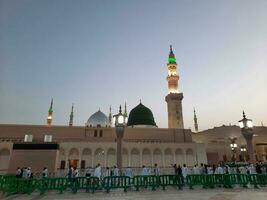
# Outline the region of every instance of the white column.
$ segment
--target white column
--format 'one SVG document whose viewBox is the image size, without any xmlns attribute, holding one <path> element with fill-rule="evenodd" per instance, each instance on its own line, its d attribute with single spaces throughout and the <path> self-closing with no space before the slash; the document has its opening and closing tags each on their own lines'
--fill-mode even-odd
<svg viewBox="0 0 267 200">
<path fill-rule="evenodd" d="M 105 166 L 103 167 L 107 167 L 107 152 L 105 150 L 104 155 L 104 164 Z"/>
<path fill-rule="evenodd" d="M 151 163 L 152 161 L 151 166 L 154 166 L 155 162 L 154 164 L 154 153 L 155 152 L 151 151 Z"/>
<path fill-rule="evenodd" d="M 65 154 L 66 152 L 65 159 L 66 159 L 65 168 L 69 168 L 69 149 L 66 149 Z"/>
<path fill-rule="evenodd" d="M 143 157 L 143 152 L 141 150 L 140 155 L 140 160 L 141 158 L 140 162 L 141 166 L 140 167 L 144 166 L 143 165 L 143 159 L 142 161 Z"/>
<path fill-rule="evenodd" d="M 92 166 L 90 166 L 94 168 L 95 166 L 94 159 L 95 161 L 95 151 L 94 147 L 90 150 L 92 150 L 92 154 L 91 161 L 92 165 L 91 163 Z"/>
<path fill-rule="evenodd" d="M 167 166 L 166 165 L 165 162 L 166 164 L 165 159 L 165 152 L 164 150 L 162 155 L 163 161 L 163 167 Z"/>
<path fill-rule="evenodd" d="M 184 153 L 184 157 L 183 155 L 184 159 L 184 164 L 188 165 L 187 164 L 187 155 L 185 150 Z"/>
<path fill-rule="evenodd" d="M 78 159 L 79 157 L 77 168 L 80 168 L 81 166 L 82 152 L 81 148 L 77 149 L 79 150 L 79 156 Z"/>
<path fill-rule="evenodd" d="M 128 166 L 125 167 L 132 166 L 130 165 L 131 161 L 130 162 L 131 157 L 129 152 L 129 150 L 127 155 L 128 157 L 128 164 L 127 162 Z"/>
</svg>

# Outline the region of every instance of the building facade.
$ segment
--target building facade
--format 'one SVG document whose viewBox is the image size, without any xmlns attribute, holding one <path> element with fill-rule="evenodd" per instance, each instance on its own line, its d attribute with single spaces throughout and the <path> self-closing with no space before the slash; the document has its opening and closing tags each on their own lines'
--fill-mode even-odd
<svg viewBox="0 0 267 200">
<path fill-rule="evenodd" d="M 143 165 L 152 166 L 156 163 L 161 167 L 167 168 L 175 164 L 179 165 L 186 164 L 189 166 L 202 163 L 207 164 L 215 164 L 221 161 L 230 161 L 235 153 L 236 160 L 242 160 L 245 156 L 238 148 L 234 153 L 230 148 L 230 142 L 229 138 L 236 138 L 237 145 L 240 147 L 246 143 L 237 126 L 224 126 L 202 131 L 198 131 L 198 124 L 196 114 L 194 109 L 194 117 L 195 133 L 188 129 L 184 129 L 182 106 L 183 94 L 179 90 L 178 84 L 179 78 L 177 71 L 177 65 L 175 56 L 171 46 L 167 65 L 168 73 L 167 79 L 168 83 L 168 94 L 165 99 L 167 104 L 168 120 L 168 128 L 158 128 L 154 119 L 152 111 L 140 102 L 137 106 L 130 111 L 129 117 L 125 106 L 123 115 L 127 120 L 122 146 L 122 166 L 140 167 Z M 116 165 L 116 134 L 115 127 L 112 126 L 112 118 L 111 109 L 108 115 L 104 114 L 100 109 L 89 117 L 84 126 L 77 126 L 73 123 L 74 115 L 74 106 L 72 105 L 69 122 L 68 126 L 58 126 L 52 124 L 53 114 L 53 100 L 52 98 L 48 113 L 46 125 L 32 125 L 0 124 L 0 172 L 14 172 L 17 167 L 31 166 L 34 171 L 40 171 L 42 166 L 47 166 L 52 172 L 72 166 L 80 168 L 90 168 L 94 167 L 99 163 L 104 167 Z M 267 153 L 267 127 L 254 127 L 255 136 L 254 139 L 255 155 L 256 159 L 266 161 Z"/>
</svg>

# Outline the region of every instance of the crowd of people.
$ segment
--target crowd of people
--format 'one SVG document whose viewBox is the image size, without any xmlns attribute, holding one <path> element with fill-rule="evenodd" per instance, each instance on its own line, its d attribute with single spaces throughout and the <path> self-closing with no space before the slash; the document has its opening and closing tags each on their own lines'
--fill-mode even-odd
<svg viewBox="0 0 267 200">
<path fill-rule="evenodd" d="M 104 177 L 111 176 L 118 176 L 123 175 L 128 176 L 132 178 L 134 175 L 133 169 L 130 167 L 125 168 L 127 169 L 121 170 L 115 165 L 112 167 L 110 167 L 102 168 L 100 164 L 98 164 L 94 169 L 88 168 L 85 173 L 85 176 L 89 177 L 90 176 L 98 177 L 100 179 Z M 160 168 L 159 168 L 156 163 L 153 169 L 153 173 L 151 172 L 151 168 L 147 167 L 143 165 L 141 175 L 149 175 L 151 174 L 160 175 Z M 66 176 L 69 178 L 74 178 L 79 176 L 79 171 L 76 167 L 72 167 L 70 166 L 69 168 Z"/>
<path fill-rule="evenodd" d="M 192 174 L 238 174 L 236 173 L 245 174 L 260 174 L 267 173 L 267 168 L 266 166 L 259 163 L 254 164 L 250 164 L 237 166 L 221 165 L 223 164 L 213 165 L 205 165 L 201 163 L 202 164 L 198 165 L 197 164 L 193 167 L 189 167 L 185 164 L 181 166 L 176 164 L 172 165 L 173 169 L 174 169 L 173 173 L 177 175 L 182 175 L 185 179 L 187 175 Z M 133 170 L 131 167 L 127 167 L 127 168 L 123 170 L 119 170 L 117 166 L 115 166 L 112 168 L 107 167 L 103 171 L 100 164 L 98 164 L 94 169 L 94 171 L 88 169 L 86 173 L 86 176 L 94 176 L 100 178 L 102 178 L 108 176 L 116 176 L 123 175 L 128 176 L 132 178 L 135 175 L 140 175 L 144 176 L 149 175 L 161 175 L 161 171 L 160 167 L 156 164 L 152 167 L 148 167 L 144 165 L 143 165 L 141 170 L 138 174 L 134 174 Z"/>
<path fill-rule="evenodd" d="M 254 164 L 250 164 L 237 166 L 230 166 L 226 164 L 224 165 L 220 164 L 216 165 L 205 165 L 201 163 L 200 166 L 196 164 L 193 168 L 188 168 L 185 164 L 181 167 L 179 164 L 178 167 L 175 163 L 174 167 L 173 165 L 175 174 L 181 175 L 185 177 L 189 174 L 258 174 L 267 173 L 267 168 L 263 165 L 258 163 Z"/>
<path fill-rule="evenodd" d="M 173 174 L 180 175 L 186 178 L 187 175 L 192 174 L 239 174 L 237 173 L 244 174 L 267 174 L 267 166 L 260 163 L 243 165 L 235 166 L 231 166 L 226 164 L 210 165 L 201 164 L 199 165 L 196 164 L 194 167 L 189 167 L 185 164 L 181 166 L 176 164 L 172 165 L 173 170 Z M 104 177 L 111 176 L 118 176 L 122 175 L 127 176 L 132 178 L 135 175 L 140 175 L 145 176 L 150 175 L 154 175 L 158 176 L 161 175 L 161 171 L 160 167 L 156 164 L 152 167 L 148 167 L 143 165 L 139 173 L 133 171 L 132 167 L 128 167 L 122 170 L 120 170 L 117 166 L 102 168 L 100 164 L 96 164 L 98 165 L 93 169 L 90 168 L 85 171 L 85 176 L 94 176 L 100 179 Z M 32 178 L 33 174 L 30 167 L 22 167 L 24 168 L 17 167 L 16 178 Z M 72 167 L 70 166 L 67 172 L 66 177 L 71 178 L 76 178 L 81 175 L 79 171 L 76 167 Z M 47 167 L 44 167 L 41 173 L 41 177 L 45 178 L 49 175 Z"/>
<path fill-rule="evenodd" d="M 32 167 L 24 167 L 22 168 L 18 167 L 16 173 L 16 177 L 19 178 L 33 178 L 33 174 L 31 168 Z M 48 171 L 47 167 L 44 167 L 41 174 L 42 177 L 48 177 Z"/>
</svg>

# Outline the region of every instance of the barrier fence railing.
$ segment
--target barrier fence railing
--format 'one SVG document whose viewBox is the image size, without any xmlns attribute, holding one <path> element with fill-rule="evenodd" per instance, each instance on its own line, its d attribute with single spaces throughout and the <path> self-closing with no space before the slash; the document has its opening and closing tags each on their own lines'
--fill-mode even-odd
<svg viewBox="0 0 267 200">
<path fill-rule="evenodd" d="M 160 187 L 164 190 L 169 186 L 175 187 L 181 189 L 187 186 L 192 189 L 197 186 L 201 186 L 204 188 L 213 188 L 217 187 L 232 188 L 236 186 L 243 187 L 253 186 L 254 188 L 265 187 L 267 184 L 267 174 L 209 174 L 211 175 L 204 174 L 200 175 L 189 175 L 185 178 L 180 175 L 161 175 L 135 176 L 132 178 L 125 176 L 109 176 L 102 179 L 92 176 L 88 177 L 66 178 L 59 177 L 57 178 L 17 178 L 12 175 L 0 175 L 0 190 L 7 196 L 17 193 L 30 194 L 35 191 L 43 194 L 48 191 L 57 191 L 62 194 L 64 191 L 69 190 L 76 194 L 80 190 L 93 193 L 97 190 L 104 190 L 108 192 L 113 189 L 123 189 L 125 193 L 132 188 L 138 191 L 141 189 L 148 189 L 155 190 Z"/>
<path fill-rule="evenodd" d="M 124 189 L 124 192 L 126 192 L 129 187 L 130 189 L 131 185 L 131 178 L 127 176 L 107 176 L 109 177 L 104 177 L 103 182 L 102 180 L 102 185 L 104 189 L 105 189 L 107 193 L 108 191 L 109 193 L 110 189 L 120 188 Z"/>
</svg>

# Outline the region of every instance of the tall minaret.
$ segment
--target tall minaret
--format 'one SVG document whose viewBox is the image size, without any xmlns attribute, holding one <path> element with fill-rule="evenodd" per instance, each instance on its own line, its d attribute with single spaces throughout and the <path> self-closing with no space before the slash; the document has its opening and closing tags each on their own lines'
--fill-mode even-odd
<svg viewBox="0 0 267 200">
<path fill-rule="evenodd" d="M 125 101 L 124 111 L 124 115 L 123 113 L 124 117 L 128 117 L 127 110 L 127 106 Z"/>
<path fill-rule="evenodd" d="M 198 132 L 198 123 L 195 109 L 194 107 L 194 122 L 195 132 Z"/>
<path fill-rule="evenodd" d="M 47 122 L 47 126 L 51 126 L 52 122 L 53 107 L 53 98 L 52 98 L 49 110 L 48 111 Z"/>
<path fill-rule="evenodd" d="M 127 111 L 127 106 L 125 101 L 124 111 L 124 115 L 123 113 L 124 117 L 124 121 L 125 119 L 124 123 L 127 123 L 128 116 Z"/>
<path fill-rule="evenodd" d="M 112 116 L 111 107 L 110 105 L 109 112 L 109 121 L 111 127 L 112 125 Z"/>
<path fill-rule="evenodd" d="M 69 120 L 69 126 L 72 127 L 73 125 L 74 111 L 74 104 L 72 104 L 72 106 Z"/>
<path fill-rule="evenodd" d="M 172 49 L 172 46 L 170 46 L 170 51 L 167 66 L 168 70 L 168 74 L 167 78 L 168 84 L 169 93 L 165 98 L 166 103 L 167 101 L 168 117 L 168 127 L 171 128 L 183 129 L 184 127 L 183 119 L 182 106 L 183 93 L 180 93 L 178 88 L 178 84 L 179 76 L 177 73 L 177 65 L 175 56 Z"/>
</svg>

